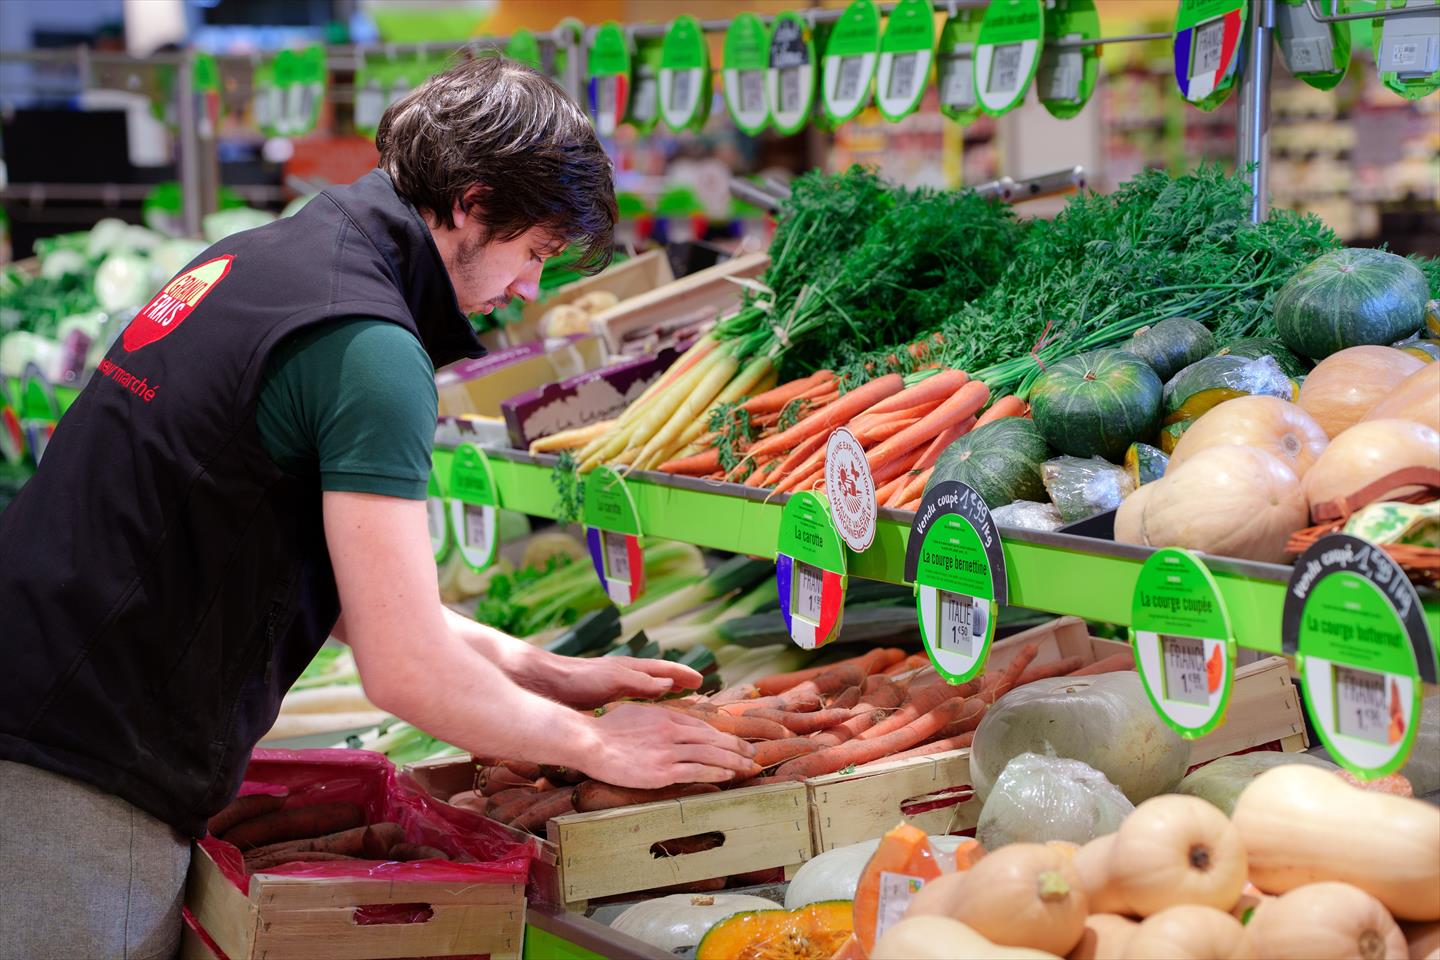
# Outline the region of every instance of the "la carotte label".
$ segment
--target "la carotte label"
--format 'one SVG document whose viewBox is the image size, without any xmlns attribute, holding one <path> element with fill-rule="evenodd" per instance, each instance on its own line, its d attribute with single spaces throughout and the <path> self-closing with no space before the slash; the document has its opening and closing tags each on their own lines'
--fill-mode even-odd
<svg viewBox="0 0 1440 960">
<path fill-rule="evenodd" d="M 126 352 L 134 352 L 173 333 L 203 299 L 228 274 L 234 255 L 224 255 L 199 265 L 175 277 L 139 311 L 124 333 L 122 343 Z"/>
</svg>

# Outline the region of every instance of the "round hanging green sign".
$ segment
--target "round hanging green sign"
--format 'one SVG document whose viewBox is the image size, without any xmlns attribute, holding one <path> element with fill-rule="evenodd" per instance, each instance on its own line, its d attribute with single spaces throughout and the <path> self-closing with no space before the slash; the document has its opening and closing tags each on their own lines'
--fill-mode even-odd
<svg viewBox="0 0 1440 960">
<path fill-rule="evenodd" d="M 1418 100 L 1440 89 L 1440 19 L 1440 4 L 1415 0 L 1390 0 L 1388 9 L 1429 6 L 1432 15 L 1391 16 L 1379 21 L 1379 27 L 1373 32 L 1376 69 L 1384 86 L 1408 100 Z"/>
<path fill-rule="evenodd" d="M 629 101 L 631 78 L 631 50 L 624 32 L 616 22 L 609 21 L 596 29 L 587 55 L 588 97 L 590 112 L 598 133 L 612 137 L 624 117 Z"/>
<path fill-rule="evenodd" d="M 834 26 L 822 57 L 822 103 L 826 116 L 833 126 L 854 118 L 868 103 L 877 65 L 880 40 L 880 15 L 872 0 L 853 0 Z"/>
<path fill-rule="evenodd" d="M 766 77 L 766 91 L 770 107 L 770 118 L 777 131 L 784 135 L 790 135 L 802 129 L 810 115 L 814 100 L 816 75 L 815 50 L 811 31 L 798 14 L 787 11 L 776 16 L 770 33 Z"/>
<path fill-rule="evenodd" d="M 976 50 L 974 83 L 981 108 L 988 114 L 1000 115 L 1016 107 L 1023 101 L 1039 63 L 1045 36 L 1044 14 L 1041 0 L 991 0 L 985 12 Z"/>
<path fill-rule="evenodd" d="M 744 133 L 754 136 L 763 131 L 770 119 L 766 81 L 769 51 L 769 36 L 762 22 L 753 13 L 741 13 L 732 20 L 724 38 L 723 89 L 727 108 L 736 127 Z"/>
<path fill-rule="evenodd" d="M 632 66 L 633 87 L 625 119 L 638 133 L 648 133 L 656 127 L 660 119 L 660 104 L 659 87 L 663 39 L 640 37 L 635 42 L 636 51 Z"/>
<path fill-rule="evenodd" d="M 538 71 L 542 65 L 539 43 L 532 30 L 521 28 L 513 32 L 509 38 L 504 51 L 507 57 Z"/>
<path fill-rule="evenodd" d="M 782 509 L 776 555 L 776 582 L 782 614 L 793 641 L 804 649 L 814 649 L 831 641 L 838 633 L 842 617 L 846 584 L 846 555 L 841 537 L 832 520 L 826 502 L 815 494 L 807 491 L 793 494 Z"/>
<path fill-rule="evenodd" d="M 1180 0 L 1173 44 L 1174 75 L 1183 98 L 1202 110 L 1213 110 L 1227 99 L 1234 87 L 1238 74 L 1248 0 Z"/>
<path fill-rule="evenodd" d="M 1199 557 L 1186 550 L 1165 547 L 1148 557 L 1137 577 L 1132 600 L 1132 646 L 1138 672 L 1150 700 L 1164 722 L 1186 738 L 1195 739 L 1223 724 L 1233 684 L 1236 647 L 1225 606 L 1213 577 Z"/>
<path fill-rule="evenodd" d="M 600 467 L 585 475 L 583 517 L 586 528 L 587 545 L 595 569 L 607 594 L 616 605 L 627 606 L 640 598 L 645 586 L 644 556 L 639 543 L 641 532 L 640 518 L 632 495 L 621 475 L 609 467 Z"/>
<path fill-rule="evenodd" d="M 437 563 L 443 562 L 448 554 L 450 546 L 449 530 L 446 503 L 438 477 L 432 468 L 428 479 L 426 507 L 427 511 L 427 525 L 433 554 Z"/>
<path fill-rule="evenodd" d="M 1277 45 L 1289 69 L 1294 76 L 1311 86 L 1323 90 L 1332 89 L 1342 81 L 1350 64 L 1352 48 L 1349 22 L 1322 23 L 1314 18 L 1303 0 L 1277 0 L 1275 8 Z M 1318 0 L 1317 6 L 1323 16 L 1335 14 L 1335 0 Z"/>
<path fill-rule="evenodd" d="M 710 94 L 709 48 L 699 21 L 692 16 L 684 15 L 674 21 L 665 35 L 659 74 L 659 109 L 666 126 L 673 130 L 699 129 L 708 117 Z"/>
<path fill-rule="evenodd" d="M 1100 23 L 1094 0 L 1061 0 L 1056 6 L 1045 11 L 1045 45 L 1037 71 L 1036 84 L 1041 103 L 1051 114 L 1061 119 L 1071 119 L 1082 110 L 1093 94 L 1099 67 L 1098 45 L 1075 46 L 1060 46 L 1062 42 L 1096 39 L 1100 37 Z"/>
<path fill-rule="evenodd" d="M 884 35 L 881 41 L 876 83 L 876 105 L 887 120 L 897 121 L 914 112 L 923 97 L 930 76 L 936 42 L 933 9 L 929 0 L 901 0 L 889 14 Z"/>
<path fill-rule="evenodd" d="M 941 112 L 946 116 L 963 124 L 977 119 L 982 112 L 976 95 L 974 61 L 976 48 L 984 15 L 979 9 L 963 9 L 947 20 L 941 33 L 938 50 L 937 81 Z"/>
<path fill-rule="evenodd" d="M 467 565 L 477 572 L 485 570 L 493 563 L 498 544 L 498 494 L 488 458 L 482 449 L 464 442 L 453 453 L 449 487 L 449 522 L 455 538 L 455 545 Z"/>
</svg>

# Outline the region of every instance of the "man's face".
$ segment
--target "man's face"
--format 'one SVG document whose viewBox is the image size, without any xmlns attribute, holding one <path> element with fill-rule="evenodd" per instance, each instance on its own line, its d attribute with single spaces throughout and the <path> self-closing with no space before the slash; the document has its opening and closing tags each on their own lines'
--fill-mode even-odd
<svg viewBox="0 0 1440 960">
<path fill-rule="evenodd" d="M 450 255 L 444 258 L 460 307 L 465 314 L 489 313 L 516 297 L 528 302 L 537 298 L 539 279 L 544 261 L 558 252 L 564 244 L 543 228 L 531 228 L 519 236 L 506 241 L 487 238 L 486 232 L 478 222 L 472 221 L 463 227 Z"/>
</svg>

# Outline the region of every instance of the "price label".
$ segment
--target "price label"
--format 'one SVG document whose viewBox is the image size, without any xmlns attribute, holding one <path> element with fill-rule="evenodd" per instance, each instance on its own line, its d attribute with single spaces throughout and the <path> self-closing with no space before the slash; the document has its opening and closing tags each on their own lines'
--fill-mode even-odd
<svg viewBox="0 0 1440 960">
<path fill-rule="evenodd" d="M 461 443 L 453 453 L 449 478 L 449 520 L 456 537 L 456 545 L 465 563 L 477 572 L 485 570 L 493 563 L 498 545 L 498 494 L 489 460 L 484 451 L 469 443 Z"/>
<path fill-rule="evenodd" d="M 663 115 L 666 125 L 672 129 L 699 129 L 708 117 L 710 97 L 709 80 L 709 48 L 701 26 L 695 18 L 687 15 L 677 18 L 667 31 L 664 42 L 660 72 L 660 89 Z"/>
<path fill-rule="evenodd" d="M 815 70 L 816 62 L 813 40 L 809 29 L 796 13 L 786 12 L 776 16 L 770 36 L 767 81 L 767 90 L 771 106 L 771 120 L 779 132 L 786 135 L 794 133 L 801 129 L 809 117 L 815 91 Z"/>
<path fill-rule="evenodd" d="M 464 541 L 467 547 L 476 548 L 488 548 L 492 542 L 496 527 L 493 508 L 468 504 L 463 504 Z"/>
<path fill-rule="evenodd" d="M 789 68 L 779 71 L 779 86 L 778 109 L 783 114 L 789 114 L 800 110 L 803 104 L 801 91 L 802 73 L 799 68 Z"/>
<path fill-rule="evenodd" d="M 860 57 L 847 57 L 840 60 L 838 77 L 834 90 L 834 100 L 842 102 L 848 102 L 854 100 L 860 95 L 862 81 L 865 77 L 864 66 L 864 59 Z"/>
<path fill-rule="evenodd" d="M 1092 43 L 1081 46 L 1068 45 L 1080 41 L 1093 41 L 1100 37 L 1100 23 L 1094 0 L 1071 0 L 1063 4 L 1047 5 L 1044 15 L 1045 45 L 1037 72 L 1037 87 L 1042 105 L 1053 115 L 1061 119 L 1068 119 L 1077 115 L 1092 96 L 1098 76 L 1100 48 Z"/>
<path fill-rule="evenodd" d="M 1020 44 L 1010 44 L 998 47 L 993 50 L 988 90 L 997 95 L 1013 94 L 1018 88 L 1020 83 L 1020 66 L 1024 50 Z"/>
<path fill-rule="evenodd" d="M 973 72 L 973 59 L 957 56 L 940 61 L 940 88 L 942 105 L 958 110 L 967 110 L 975 106 L 975 92 Z"/>
<path fill-rule="evenodd" d="M 511 33 L 505 49 L 505 56 L 538 71 L 542 69 L 541 55 L 538 41 L 532 30 L 521 28 Z"/>
<path fill-rule="evenodd" d="M 958 12 L 946 22 L 939 41 L 938 62 L 940 105 L 943 114 L 959 122 L 967 123 L 975 119 L 980 113 L 975 83 L 974 66 L 975 52 L 981 26 L 980 11 L 967 9 Z"/>
<path fill-rule="evenodd" d="M 1200 109 L 1211 110 L 1227 99 L 1235 83 L 1248 1 L 1244 0 L 1180 0 L 1173 46 L 1174 72 L 1182 97 Z"/>
<path fill-rule="evenodd" d="M 632 65 L 632 53 L 628 38 L 616 22 L 608 21 L 595 30 L 587 58 L 588 84 L 591 113 L 597 132 L 604 136 L 612 136 L 624 117 L 629 99 Z"/>
<path fill-rule="evenodd" d="M 637 48 L 633 63 L 632 75 L 633 85 L 626 121 L 638 132 L 647 133 L 654 129 L 661 117 L 660 100 L 660 76 L 663 53 L 663 42 L 652 38 L 642 38 L 637 41 Z"/>
<path fill-rule="evenodd" d="M 974 72 L 978 100 L 983 110 L 993 115 L 1003 114 L 1022 102 L 1037 68 L 1044 45 L 1046 27 L 1043 5 L 1037 0 L 992 0 L 986 9 L 976 48 Z"/>
<path fill-rule="evenodd" d="M 1287 589 L 1282 621 L 1282 649 L 1296 657 L 1307 710 L 1331 758 L 1363 779 L 1385 776 L 1403 766 L 1413 746 L 1418 721 L 1422 680 L 1433 682 L 1439 670 L 1434 639 L 1413 585 L 1385 551 L 1359 538 L 1341 533 L 1320 538 L 1298 558 Z"/>
<path fill-rule="evenodd" d="M 640 520 L 632 494 L 619 474 L 607 467 L 600 467 L 585 476 L 583 516 L 586 527 L 587 544 L 595 570 L 611 600 L 622 607 L 632 604 L 643 594 L 645 579 L 643 556 L 639 541 L 641 534 Z"/>
<path fill-rule="evenodd" d="M 1080 50 L 1066 50 L 1060 51 L 1046 51 L 1039 73 L 1039 87 L 1042 100 L 1073 100 L 1078 99 L 1085 61 Z"/>
<path fill-rule="evenodd" d="M 846 553 L 825 501 L 813 493 L 807 491 L 793 494 L 782 509 L 776 556 L 776 580 L 781 610 L 793 641 L 803 649 L 814 649 L 834 639 L 841 627 L 846 579 Z"/>
<path fill-rule="evenodd" d="M 727 109 L 738 129 L 751 136 L 759 134 L 769 122 L 769 108 L 766 89 L 766 75 L 769 63 L 769 36 L 763 24 L 753 13 L 744 12 L 735 16 L 726 32 L 723 59 L 723 90 Z"/>
<path fill-rule="evenodd" d="M 1235 646 L 1227 610 L 1212 575 L 1198 556 L 1186 550 L 1168 548 L 1154 552 L 1147 560 L 1136 579 L 1131 608 L 1134 657 L 1139 675 L 1153 706 L 1166 724 L 1186 738 L 1198 738 L 1223 724 L 1233 682 Z"/>
<path fill-rule="evenodd" d="M 880 56 L 877 72 L 876 103 L 883 117 L 893 122 L 913 113 L 920 103 L 932 66 L 936 41 L 933 9 L 928 0 L 902 0 L 890 13 L 880 47 Z"/>
<path fill-rule="evenodd" d="M 1195 29 L 1191 65 L 1191 77 L 1215 73 L 1220 69 L 1222 62 L 1222 53 L 1225 30 L 1224 21 L 1217 21 L 1199 26 Z"/>
<path fill-rule="evenodd" d="M 1339 85 L 1348 69 L 1352 51 L 1350 22 L 1323 23 L 1316 20 L 1302 0 L 1279 0 L 1275 6 L 1275 23 L 1279 49 L 1289 69 L 1297 78 L 1318 89 L 1327 90 Z M 1320 0 L 1317 4 L 1321 14 L 1327 16 L 1335 13 L 1334 0 Z"/>
<path fill-rule="evenodd" d="M 437 562 L 442 562 L 448 554 L 450 545 L 445 502 L 438 478 L 432 469 L 428 482 L 426 506 L 427 526 L 433 553 Z"/>
<path fill-rule="evenodd" d="M 632 579 L 628 544 L 626 535 L 603 531 L 605 557 L 606 578 L 628 582 Z"/>
<path fill-rule="evenodd" d="M 739 76 L 740 96 L 743 111 L 747 113 L 757 113 L 766 110 L 763 74 L 757 71 L 744 73 Z"/>
<path fill-rule="evenodd" d="M 1373 34 L 1375 62 L 1383 85 L 1408 100 L 1418 100 L 1440 89 L 1440 4 L 1418 0 L 1389 0 L 1389 9 L 1429 7 L 1429 15 L 1392 17 L 1377 21 Z"/>
<path fill-rule="evenodd" d="M 967 681 L 982 672 L 994 637 L 996 607 L 1007 598 L 1005 566 L 1000 539 L 986 502 L 973 488 L 958 482 L 943 482 L 926 491 L 912 525 L 906 560 L 906 578 L 915 582 L 922 639 L 937 670 L 952 684 Z"/>
<path fill-rule="evenodd" d="M 869 99 L 871 84 L 877 67 L 880 38 L 880 14 L 872 0 L 853 0 L 836 23 L 827 41 L 822 59 L 824 111 L 832 126 L 848 121 L 858 114 Z"/>
</svg>

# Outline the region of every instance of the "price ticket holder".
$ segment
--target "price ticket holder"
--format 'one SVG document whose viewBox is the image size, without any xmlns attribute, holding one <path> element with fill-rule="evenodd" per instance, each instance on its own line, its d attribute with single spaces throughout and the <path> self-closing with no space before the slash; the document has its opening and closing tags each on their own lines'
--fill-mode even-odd
<svg viewBox="0 0 1440 960">
<path fill-rule="evenodd" d="M 880 15 L 872 0 L 853 0 L 834 26 L 822 57 L 822 101 L 826 116 L 834 127 L 854 118 L 868 102 L 877 66 L 880 41 Z"/>
<path fill-rule="evenodd" d="M 1213 110 L 1228 98 L 1237 79 L 1243 30 L 1249 0 L 1181 0 L 1177 16 L 1173 50 L 1174 72 L 1182 98 L 1203 110 Z"/>
<path fill-rule="evenodd" d="M 616 605 L 624 606 L 636 602 L 644 590 L 644 563 L 640 545 L 641 527 L 634 499 L 623 478 L 611 468 L 601 467 L 588 474 L 585 481 L 583 514 L 587 544 L 592 561 L 606 593 Z"/>
<path fill-rule="evenodd" d="M 755 14 L 746 12 L 734 16 L 725 35 L 723 59 L 723 89 L 727 109 L 737 128 L 751 137 L 757 135 L 770 123 L 769 99 L 766 87 L 769 61 L 769 36 L 763 24 Z"/>
<path fill-rule="evenodd" d="M 776 574 L 780 606 L 790 634 L 796 644 L 805 649 L 815 649 L 833 640 L 840 629 L 847 580 L 845 551 L 825 501 L 813 493 L 807 491 L 793 494 L 782 509 L 777 547 Z"/>
<path fill-rule="evenodd" d="M 1323 90 L 1332 89 L 1342 81 L 1349 67 L 1352 51 L 1350 27 L 1348 22 L 1323 23 L 1315 18 L 1303 0 L 1278 0 L 1275 6 L 1275 23 L 1280 51 L 1291 73 L 1310 86 Z M 1335 0 L 1319 0 L 1323 17 L 1335 14 Z"/>
<path fill-rule="evenodd" d="M 769 39 L 766 85 L 771 121 L 779 133 L 788 136 L 802 129 L 810 116 L 815 92 L 816 70 L 815 48 L 811 31 L 798 14 L 788 11 L 778 15 L 773 23 Z"/>
<path fill-rule="evenodd" d="M 974 83 L 981 108 L 989 115 L 1002 115 L 1022 103 L 1037 69 L 1045 36 L 1043 3 L 1039 0 L 991 0 L 985 12 L 976 50 L 974 69 Z"/>
<path fill-rule="evenodd" d="M 708 118 L 711 99 L 709 57 L 709 48 L 699 21 L 694 16 L 682 15 L 674 21 L 664 37 L 659 75 L 660 113 L 666 125 L 673 130 L 700 129 Z"/>
<path fill-rule="evenodd" d="M 602 25 L 596 30 L 587 58 L 589 108 L 597 131 L 602 136 L 613 136 L 625 116 L 629 101 L 631 76 L 631 52 L 628 39 L 618 24 L 612 21 Z"/>
<path fill-rule="evenodd" d="M 626 121 L 637 133 L 646 134 L 654 130 L 661 119 L 660 100 L 660 73 L 663 57 L 664 39 L 638 35 L 631 29 L 635 53 L 632 62 L 632 90 Z"/>
<path fill-rule="evenodd" d="M 450 539 L 446 503 L 441 485 L 438 477 L 432 467 L 427 484 L 427 498 L 426 502 L 428 530 L 433 553 L 437 563 L 443 562 L 449 553 Z"/>
<path fill-rule="evenodd" d="M 1287 588 L 1282 617 L 1282 648 L 1297 658 L 1305 704 L 1325 746 L 1335 761 L 1365 780 L 1385 776 L 1403 766 L 1413 746 L 1419 715 L 1422 681 L 1435 683 L 1438 674 L 1435 640 L 1428 629 L 1418 595 L 1403 571 L 1383 550 L 1362 539 L 1343 533 L 1321 537 L 1298 558 Z"/>
<path fill-rule="evenodd" d="M 1069 0 L 1044 11 L 1045 44 L 1037 70 L 1036 82 L 1039 99 L 1048 112 L 1060 119 L 1073 118 L 1082 110 L 1093 94 L 1099 70 L 1099 46 L 1095 44 L 1083 46 L 1057 46 L 1056 41 L 1094 40 L 1100 37 L 1100 23 L 1094 0 Z"/>
<path fill-rule="evenodd" d="M 875 99 L 881 114 L 889 121 L 897 121 L 916 111 L 927 87 L 933 62 L 936 43 L 933 6 L 928 0 L 901 0 L 889 15 L 880 47 Z"/>
<path fill-rule="evenodd" d="M 1236 645 L 1226 609 L 1215 581 L 1201 559 L 1187 550 L 1166 547 L 1150 555 L 1137 576 L 1132 603 L 1132 644 L 1138 672 L 1148 696 L 1164 722 L 1185 738 L 1197 739 L 1223 724 L 1233 685 Z"/>
<path fill-rule="evenodd" d="M 1408 100 L 1418 100 L 1440 89 L 1440 5 L 1430 0 L 1391 0 L 1381 8 L 1393 11 L 1400 9 L 1419 9 L 1425 12 L 1419 15 L 1389 16 L 1379 22 L 1379 27 L 1373 33 L 1376 68 L 1384 86 Z"/>
<path fill-rule="evenodd" d="M 941 33 L 938 50 L 937 81 L 941 112 L 951 119 L 964 124 L 977 119 L 982 112 L 976 95 L 974 58 L 982 21 L 981 10 L 967 8 L 958 11 L 946 21 Z"/>
<path fill-rule="evenodd" d="M 450 477 L 448 507 L 450 527 L 454 532 L 455 545 L 466 565 L 477 572 L 482 572 L 494 562 L 498 544 L 498 529 L 497 516 L 500 502 L 487 454 L 473 444 L 463 443 L 455 449 Z"/>
<path fill-rule="evenodd" d="M 917 607 L 923 642 L 938 672 L 950 683 L 964 683 L 983 671 L 994 638 L 999 609 L 1008 599 L 1006 569 L 1000 538 L 985 500 L 972 488 L 961 482 L 947 481 L 934 485 L 924 496 L 911 527 L 905 566 L 905 577 L 916 584 Z"/>
</svg>

